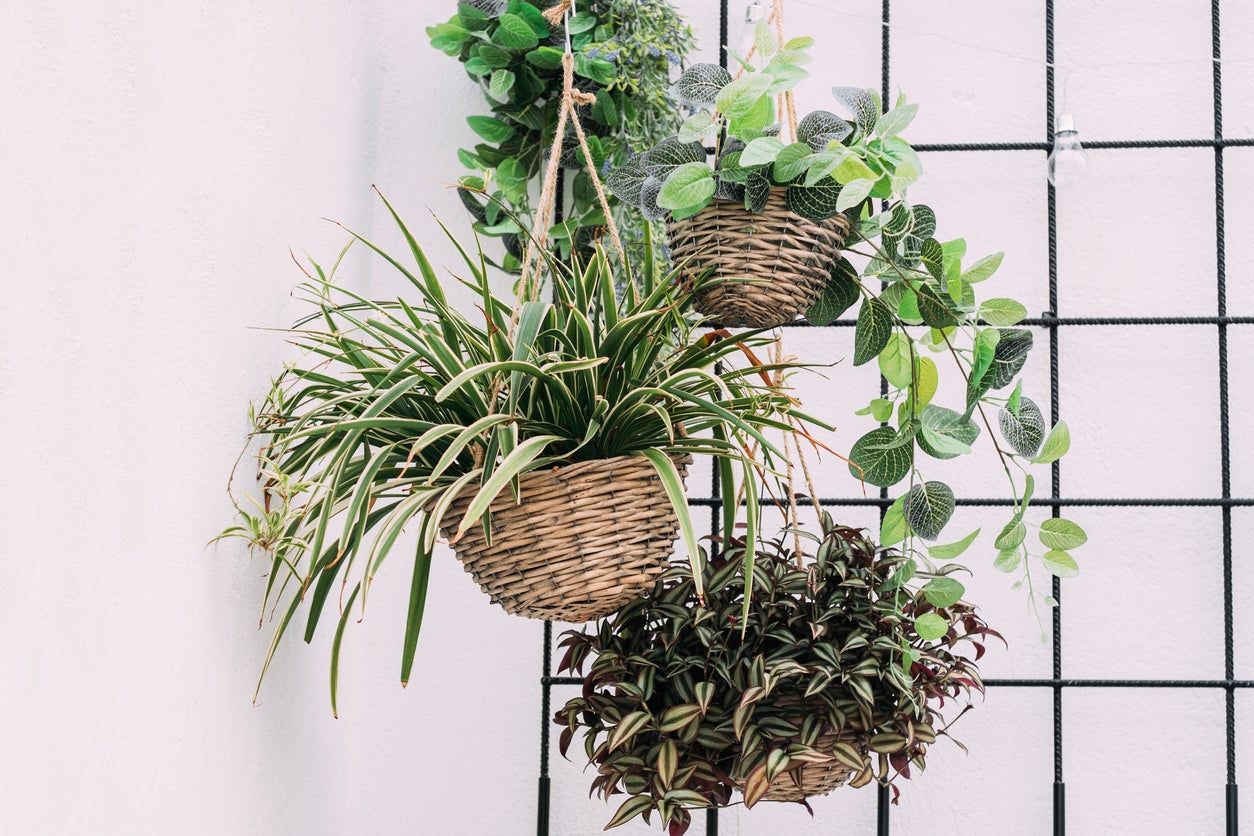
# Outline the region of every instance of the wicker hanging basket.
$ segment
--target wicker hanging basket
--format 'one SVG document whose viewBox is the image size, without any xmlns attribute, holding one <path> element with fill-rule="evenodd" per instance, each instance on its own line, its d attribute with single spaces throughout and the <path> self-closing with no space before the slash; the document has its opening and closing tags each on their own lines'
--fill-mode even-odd
<svg viewBox="0 0 1254 836">
<path fill-rule="evenodd" d="M 838 258 L 849 231 L 849 221 L 841 214 L 823 221 L 812 221 L 789 210 L 785 188 L 772 188 L 762 213 L 750 213 L 739 202 L 719 200 L 690 218 L 669 222 L 667 232 L 674 260 L 693 280 L 712 267 L 714 278 L 728 280 L 698 295 L 694 302 L 696 309 L 724 326 L 758 328 L 771 327 L 787 323 L 804 314 L 830 280 L 830 269 Z"/>
<path fill-rule="evenodd" d="M 621 456 L 571 464 L 523 475 L 520 482 L 521 502 L 515 503 L 511 490 L 505 490 L 491 503 L 491 543 L 485 538 L 482 525 L 472 526 L 453 546 L 456 555 L 491 599 L 510 613 L 533 618 L 577 623 L 605 617 L 650 590 L 671 556 L 678 529 L 678 519 L 652 464 L 641 456 Z M 450 537 L 475 494 L 460 495 L 444 518 L 443 533 Z M 685 475 L 689 458 L 675 460 L 681 475 Z"/>
<path fill-rule="evenodd" d="M 797 802 L 810 798 L 825 795 L 846 783 L 852 773 L 848 766 L 836 760 L 820 764 L 808 764 L 795 773 L 784 773 L 776 777 L 763 797 L 764 801 Z M 828 732 L 819 737 L 812 748 L 829 755 L 842 739 L 854 742 L 854 737 L 834 732 Z"/>
</svg>

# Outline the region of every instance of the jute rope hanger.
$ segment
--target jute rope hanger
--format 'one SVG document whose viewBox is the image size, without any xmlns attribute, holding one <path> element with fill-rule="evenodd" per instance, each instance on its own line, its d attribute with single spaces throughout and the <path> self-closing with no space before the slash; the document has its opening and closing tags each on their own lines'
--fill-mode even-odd
<svg viewBox="0 0 1254 836">
<path fill-rule="evenodd" d="M 572 126 L 582 153 L 584 163 L 603 213 L 611 240 L 623 264 L 627 263 L 626 252 L 577 111 L 577 107 L 595 104 L 596 96 L 574 88 L 574 59 L 569 30 L 570 19 L 576 12 L 575 0 L 564 0 L 542 13 L 551 25 L 565 24 L 565 49 L 562 60 L 563 74 L 563 90 L 552 144 L 539 199 L 539 206 L 523 257 L 516 302 L 511 317 L 510 330 L 512 334 L 516 328 L 523 304 L 538 298 L 541 281 L 542 250 L 547 244 L 556 204 L 558 176 L 567 123 Z"/>
</svg>

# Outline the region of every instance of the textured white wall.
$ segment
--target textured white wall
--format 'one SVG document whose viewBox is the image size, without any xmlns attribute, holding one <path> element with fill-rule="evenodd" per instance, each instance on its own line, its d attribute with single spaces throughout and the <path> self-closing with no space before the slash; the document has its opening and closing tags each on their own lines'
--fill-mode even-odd
<svg viewBox="0 0 1254 836">
<path fill-rule="evenodd" d="M 531 833 L 534 821 L 541 627 L 492 609 L 452 558 L 437 563 L 414 683 L 397 687 L 405 571 L 386 568 L 366 618 L 346 638 L 341 720 L 331 719 L 326 694 L 328 637 L 283 648 L 256 709 L 248 699 L 269 633 L 255 628 L 264 567 L 234 545 L 203 545 L 230 517 L 222 482 L 246 427 L 244 407 L 288 353 L 277 336 L 250 327 L 287 324 L 295 313 L 288 245 L 330 258 L 343 238 L 322 214 L 396 242 L 367 187 L 377 182 L 414 224 L 439 262 L 452 263 L 426 207 L 463 224 L 447 184 L 458 172 L 452 150 L 472 137 L 461 118 L 481 106 L 453 62 L 427 47 L 422 27 L 446 14 L 445 2 L 0 2 L 0 282 L 0 648 L 0 818 L 7 833 Z M 1076 420 L 1062 485 L 1067 495 L 1214 496 L 1219 490 L 1215 328 L 1065 329 L 1061 340 L 1062 410 Z M 1082 579 L 1066 584 L 1064 675 L 1080 677 L 1222 677 L 1221 516 L 1212 509 L 1075 511 L 1091 533 Z M 1093 152 L 1088 179 L 1059 197 L 1060 315 L 1213 313 L 1216 305 L 1212 151 Z M 1220 833 L 1224 776 L 1223 693 L 1209 690 L 1066 691 L 1064 764 L 1073 834 Z M 1058 60 L 1072 65 L 1065 97 L 1086 138 L 1203 137 L 1211 135 L 1208 3 L 1057 0 Z M 893 82 L 923 104 L 915 141 L 1036 140 L 1044 123 L 1041 2 L 893 0 Z M 906 786 L 894 833 L 927 834 L 937 821 L 978 835 L 1048 833 L 1052 752 L 1050 692 L 1000 688 L 962 722 L 970 756 L 940 745 L 927 775 Z M 921 194 L 939 210 L 944 234 L 965 234 L 975 250 L 1007 250 L 1001 282 L 1039 311 L 1046 306 L 1044 169 L 1039 153 L 929 155 Z M 803 109 L 825 106 L 829 83 L 879 85 L 879 0 L 793 0 L 789 28 L 820 37 L 814 82 L 800 94 Z M 990 568 L 986 542 L 971 589 L 1012 646 L 987 658 L 988 676 L 1048 676 L 1051 658 L 1021 600 Z M 723 834 L 872 832 L 874 794 L 845 790 L 815 804 L 816 822 L 792 807 L 724 814 Z M 1254 148 L 1226 151 L 1229 313 L 1254 314 L 1254 259 L 1245 245 L 1254 217 Z M 1227 134 L 1254 137 L 1254 9 L 1225 0 Z M 1254 328 L 1231 329 L 1233 493 L 1254 496 L 1254 447 L 1244 432 L 1253 414 Z M 1238 677 L 1253 678 L 1254 510 L 1234 510 Z M 586 798 L 586 774 L 553 755 L 554 834 L 597 833 L 609 811 Z M 846 446 L 861 430 L 848 411 L 874 389 L 873 375 L 845 364 L 807 386 L 811 406 L 838 419 Z M 1254 694 L 1237 693 L 1243 824 L 1254 827 Z M 790 336 L 792 350 L 830 361 L 849 356 L 847 331 Z M 943 471 L 968 496 L 998 489 L 987 459 Z M 717 34 L 716 0 L 684 0 L 710 59 Z M 377 295 L 397 290 L 395 278 L 354 261 L 350 281 Z M 856 490 L 838 466 L 822 474 L 826 492 Z M 1047 401 L 1044 345 L 1027 377 Z M 966 508 L 955 525 L 996 524 L 992 516 Z"/>
</svg>

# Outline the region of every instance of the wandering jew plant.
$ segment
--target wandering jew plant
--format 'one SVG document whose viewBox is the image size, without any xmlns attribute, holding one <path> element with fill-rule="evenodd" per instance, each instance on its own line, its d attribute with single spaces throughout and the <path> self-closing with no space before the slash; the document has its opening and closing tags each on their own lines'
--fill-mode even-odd
<svg viewBox="0 0 1254 836">
<path fill-rule="evenodd" d="M 452 19 L 427 29 L 432 45 L 461 61 L 469 75 L 478 82 L 493 112 L 468 118 L 470 126 L 483 142 L 458 152 L 461 162 L 475 173 L 461 177 L 459 193 L 480 234 L 501 238 L 506 248 L 504 267 L 516 270 L 523 246 L 524 233 L 534 216 L 528 189 L 542 173 L 542 151 L 550 146 L 562 89 L 562 56 L 569 33 L 578 89 L 597 97 L 579 116 L 590 134 L 589 145 L 598 167 L 617 165 L 631 153 L 674 133 L 680 121 L 668 92 L 673 70 L 681 67 L 694 42 L 689 26 L 667 0 L 582 0 L 568 25 L 552 25 L 541 12 L 549 4 L 535 0 L 475 0 L 460 3 Z M 573 136 L 562 161 L 573 172 L 572 197 L 566 218 L 549 233 L 565 259 L 573 247 L 587 256 L 595 229 L 606 224 Z M 615 217 L 637 257 L 641 246 L 640 222 L 624 211 Z"/>
<path fill-rule="evenodd" d="M 1016 506 L 995 539 L 997 569 L 1021 575 L 1014 586 L 1026 586 L 1033 606 L 1054 601 L 1034 585 L 1033 566 L 1064 578 L 1079 572 L 1072 551 L 1087 542 L 1086 533 L 1073 520 L 1049 519 L 1038 526 L 1039 547 L 1029 540 L 1026 511 L 1035 487 L 1030 467 L 1059 460 L 1070 448 L 1069 430 L 1063 421 L 1049 428 L 1039 406 L 1023 392 L 1019 376 L 1034 342 L 1031 330 L 1015 327 L 1027 314 L 1025 306 L 1011 297 L 978 298 L 977 287 L 995 276 L 1004 256 L 999 252 L 969 261 L 965 239 L 937 239 L 937 216 L 928 206 L 911 202 L 907 192 L 922 176 L 922 161 L 903 135 L 919 108 L 902 97 L 885 113 L 875 91 L 835 86 L 831 93 L 845 115 L 819 110 L 800 120 L 794 142 L 783 143 L 774 98 L 805 78 L 812 38 L 795 38 L 777 48 L 774 34 L 763 24 L 757 32 L 756 63 L 741 60 L 742 76 L 710 64 L 693 64 L 673 86 L 676 98 L 697 110 L 675 135 L 613 171 L 607 183 L 619 198 L 638 207 L 645 217 L 679 219 L 695 214 L 716 200 L 742 201 L 747 211 L 760 212 L 772 187 L 786 187 L 791 211 L 817 221 L 843 212 L 854 227 L 844 257 L 833 264 L 829 283 L 806 317 L 815 325 L 827 325 L 858 304 L 853 365 L 876 362 L 890 389 L 859 412 L 882 424 L 859 438 L 849 454 L 852 474 L 872 486 L 903 489 L 887 513 L 881 535 L 884 545 L 900 544 L 907 555 L 924 563 L 955 558 L 977 539 L 978 529 L 953 543 L 935 544 L 955 510 L 955 493 L 946 483 L 924 476 L 930 460 L 943 461 L 969 452 L 984 428 L 989 432 Z M 961 376 L 966 398 L 952 405 L 935 404 L 942 366 L 950 363 Z"/>
<path fill-rule="evenodd" d="M 753 350 L 770 341 L 757 333 L 698 332 L 687 301 L 694 288 L 648 269 L 614 293 L 623 273 L 599 250 L 587 265 L 573 270 L 550 258 L 553 301 L 526 301 L 511 323 L 513 302 L 492 292 L 483 257 L 462 251 L 466 274 L 459 281 L 477 297 L 475 317 L 464 316 L 451 305 L 439 278 L 410 232 L 392 212 L 413 258 L 410 267 L 361 236 L 353 236 L 409 280 L 411 297 L 376 303 L 335 285 L 335 270 L 313 265 L 315 275 L 303 287 L 317 309 L 289 332 L 307 355 L 279 375 L 263 403 L 253 411 L 264 500 L 257 512 L 239 508 L 241 521 L 223 535 L 243 537 L 272 558 L 263 609 L 280 613 L 263 672 L 303 603 L 309 603 L 303 637 L 311 641 L 329 600 L 338 619 L 332 651 L 331 688 L 334 709 L 342 634 L 355 606 L 364 608 L 372 580 L 407 528 L 417 535 L 401 669 L 402 683 L 409 679 L 422 620 L 429 568 L 442 521 L 462 493 L 475 495 L 455 525 L 454 537 L 483 524 L 493 499 L 517 488 L 521 475 L 567 463 L 640 455 L 654 465 L 676 514 L 700 593 L 699 548 L 674 460 L 689 455 L 711 455 L 730 484 L 734 466 L 742 469 L 748 531 L 758 528 L 757 481 L 782 455 L 765 433 L 814 422 L 771 385 L 771 374 L 792 366 L 758 364 Z M 739 505 L 735 487 L 727 490 L 724 515 L 734 524 Z"/>
<path fill-rule="evenodd" d="M 652 595 L 593 628 L 565 635 L 559 671 L 587 671 L 583 691 L 556 713 L 563 755 L 580 732 L 587 757 L 597 768 L 592 790 L 607 800 L 626 795 L 606 829 L 654 815 L 673 836 L 687 832 L 694 809 L 728 805 L 738 791 L 749 808 L 763 800 L 803 801 L 815 786 L 806 774 L 817 769 L 836 776 L 820 793 L 847 782 L 856 788 L 877 780 L 891 783 L 924 768 L 928 749 L 966 709 L 955 704 L 984 689 L 976 665 L 988 636 L 998 637 L 962 598 L 962 587 L 952 576 L 961 569 L 950 563 L 922 581 L 905 554 L 879 549 L 859 531 L 839 526 L 825 515 L 813 557 L 800 567 L 787 535 L 760 548 L 747 618 L 742 603 L 746 590 L 741 565 L 746 541 L 736 540 L 705 564 L 706 606 L 699 606 L 691 575 L 681 568 L 669 570 Z"/>
</svg>

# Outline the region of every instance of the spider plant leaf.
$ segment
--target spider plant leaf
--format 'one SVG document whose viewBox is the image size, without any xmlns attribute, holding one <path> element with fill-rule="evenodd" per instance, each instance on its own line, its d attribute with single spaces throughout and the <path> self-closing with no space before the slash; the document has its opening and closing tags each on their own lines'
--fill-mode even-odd
<svg viewBox="0 0 1254 836">
<path fill-rule="evenodd" d="M 499 465 L 495 472 L 481 485 L 480 489 L 470 504 L 451 541 L 456 542 L 490 506 L 494 499 L 515 476 L 534 468 L 537 460 L 547 447 L 562 440 L 560 436 L 552 435 L 543 435 L 528 439 L 520 443 Z"/>
<path fill-rule="evenodd" d="M 401 683 L 403 687 L 407 686 L 411 675 L 418 637 L 421 629 L 429 580 L 431 552 L 424 548 L 425 538 L 425 531 L 419 533 L 419 544 L 416 550 L 405 632 L 401 674 Z M 429 520 L 424 520 L 424 527 L 429 524 Z"/>
<path fill-rule="evenodd" d="M 354 602 L 361 588 L 360 583 L 355 585 L 347 600 L 339 618 L 332 645 L 332 650 L 330 670 L 330 697 L 333 716 L 338 718 L 338 687 L 340 655 L 344 631 Z"/>
<path fill-rule="evenodd" d="M 512 421 L 511 416 L 497 414 L 484 417 L 461 430 L 448 447 L 426 477 L 426 485 L 430 486 L 435 484 L 454 463 L 469 445 L 485 433 L 496 427 Z"/>
<path fill-rule="evenodd" d="M 702 553 L 699 548 L 683 482 L 673 460 L 661 449 L 651 448 L 638 452 L 652 464 L 672 505 L 678 519 L 682 538 L 687 551 L 696 593 L 700 599 L 704 597 Z"/>
</svg>

